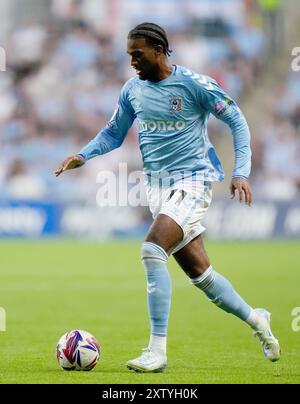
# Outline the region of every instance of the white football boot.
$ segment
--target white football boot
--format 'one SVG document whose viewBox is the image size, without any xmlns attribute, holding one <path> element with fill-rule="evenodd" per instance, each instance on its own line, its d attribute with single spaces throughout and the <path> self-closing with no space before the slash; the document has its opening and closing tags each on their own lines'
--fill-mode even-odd
<svg viewBox="0 0 300 404">
<path fill-rule="evenodd" d="M 280 358 L 281 351 L 280 347 L 279 342 L 272 333 L 270 326 L 270 322 L 271 314 L 264 309 L 254 309 L 260 319 L 258 325 L 254 331 L 254 336 L 257 336 L 262 344 L 263 352 L 266 358 L 267 358 L 272 362 L 277 362 Z"/>
<path fill-rule="evenodd" d="M 152 372 L 155 373 L 162 372 L 166 369 L 167 363 L 167 358 L 165 355 L 161 355 L 157 353 L 152 351 L 148 348 L 144 348 L 141 356 L 132 360 L 129 360 L 126 364 L 128 369 L 143 373 L 148 373 Z"/>
</svg>

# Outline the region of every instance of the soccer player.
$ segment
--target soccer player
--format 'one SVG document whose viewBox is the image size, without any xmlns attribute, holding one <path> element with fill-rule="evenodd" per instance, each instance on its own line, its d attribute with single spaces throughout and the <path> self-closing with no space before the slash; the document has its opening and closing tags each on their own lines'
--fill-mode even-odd
<svg viewBox="0 0 300 404">
<path fill-rule="evenodd" d="M 127 362 L 128 369 L 143 372 L 162 372 L 167 366 L 167 330 L 171 299 L 171 279 L 166 264 L 171 253 L 185 272 L 193 285 L 205 293 L 208 298 L 221 309 L 236 316 L 250 326 L 261 342 L 264 355 L 273 362 L 280 359 L 280 347 L 270 328 L 270 313 L 263 309 L 252 309 L 234 289 L 228 280 L 214 270 L 205 251 L 201 235 L 205 229 L 200 223 L 211 202 L 213 181 L 222 181 L 225 173 L 207 134 L 207 122 L 210 114 L 227 123 L 232 130 L 235 160 L 230 189 L 232 198 L 238 193 L 239 201 L 251 206 L 252 194 L 248 179 L 251 166 L 250 133 L 244 116 L 236 104 L 218 85 L 212 78 L 194 72 L 184 67 L 169 62 L 170 49 L 166 33 L 160 26 L 150 23 L 143 23 L 130 30 L 128 37 L 127 52 L 131 58 L 131 64 L 138 74 L 126 82 L 121 92 L 117 109 L 106 127 L 77 154 L 66 159 L 56 171 L 56 176 L 67 170 L 82 166 L 89 159 L 107 153 L 121 145 L 135 119 L 139 122 L 139 137 L 149 205 L 154 221 L 142 246 L 142 260 L 147 278 L 148 309 L 151 326 L 151 333 L 148 348 L 144 349 L 141 356 Z"/>
</svg>

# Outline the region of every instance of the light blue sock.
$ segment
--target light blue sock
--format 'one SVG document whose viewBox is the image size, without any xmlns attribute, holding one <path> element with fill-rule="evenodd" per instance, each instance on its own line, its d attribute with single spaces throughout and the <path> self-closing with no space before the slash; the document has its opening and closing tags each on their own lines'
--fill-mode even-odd
<svg viewBox="0 0 300 404">
<path fill-rule="evenodd" d="M 142 246 L 142 260 L 147 276 L 147 291 L 148 309 L 151 325 L 151 334 L 158 336 L 166 336 L 171 302 L 171 279 L 166 264 L 168 257 L 167 253 L 159 246 L 150 242 L 144 242 Z"/>
<path fill-rule="evenodd" d="M 249 317 L 252 309 L 240 296 L 233 288 L 229 281 L 221 275 L 214 271 L 211 266 L 202 275 L 197 278 L 190 279 L 192 283 L 203 291 L 210 300 L 223 310 L 236 316 L 245 322 Z"/>
</svg>

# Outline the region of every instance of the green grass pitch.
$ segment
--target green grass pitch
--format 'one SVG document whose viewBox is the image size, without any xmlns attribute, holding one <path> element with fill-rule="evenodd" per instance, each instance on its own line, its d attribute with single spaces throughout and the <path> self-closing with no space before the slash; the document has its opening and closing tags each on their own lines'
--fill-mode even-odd
<svg viewBox="0 0 300 404">
<path fill-rule="evenodd" d="M 7 322 L 7 332 L 0 332 L 0 350 L 1 356 L 0 383 L 91 383 L 102 384 L 119 383 L 123 384 L 150 383 L 300 383 L 300 333 L 292 330 L 292 308 L 300 306 L 300 281 L 299 242 L 223 243 L 208 242 L 206 247 L 215 269 L 229 278 L 235 287 L 250 304 L 256 307 L 265 307 L 272 312 L 273 332 L 280 338 L 283 354 L 280 362 L 272 364 L 263 357 L 258 341 L 252 337 L 251 330 L 239 320 L 223 312 L 210 303 L 200 291 L 192 286 L 172 258 L 169 263 L 173 286 L 173 292 L 168 341 L 168 368 L 164 374 L 138 374 L 128 371 L 125 366 L 126 361 L 140 354 L 140 349 L 147 345 L 149 329 L 146 308 L 145 276 L 140 261 L 140 243 L 126 242 L 102 244 L 67 241 L 51 241 L 47 242 L 0 242 L 0 306 L 6 310 Z M 101 345 L 101 360 L 92 372 L 65 372 L 59 368 L 55 355 L 56 343 L 61 335 L 73 328 L 85 329 L 97 337 Z"/>
</svg>

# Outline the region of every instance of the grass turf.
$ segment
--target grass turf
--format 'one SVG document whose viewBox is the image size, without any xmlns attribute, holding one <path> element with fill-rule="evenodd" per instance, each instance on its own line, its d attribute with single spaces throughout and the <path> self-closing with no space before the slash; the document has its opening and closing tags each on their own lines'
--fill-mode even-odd
<svg viewBox="0 0 300 404">
<path fill-rule="evenodd" d="M 172 258 L 169 264 L 173 285 L 173 297 L 169 329 L 168 348 L 168 368 L 164 374 L 138 374 L 130 372 L 124 366 L 126 361 L 140 354 L 140 349 L 147 345 L 149 328 L 145 294 L 145 278 L 140 261 L 140 247 L 138 243 L 113 243 L 103 244 L 63 241 L 59 242 L 0 242 L 0 306 L 6 310 L 8 331 L 0 333 L 0 348 L 1 356 L 0 383 L 95 383 L 99 384 L 178 383 L 300 383 L 299 332 L 292 332 L 292 308 L 300 306 L 300 287 L 299 242 L 243 243 L 207 243 L 207 250 L 216 270 L 227 276 L 245 299 L 254 307 L 265 307 L 273 313 L 273 332 L 280 338 L 283 354 L 281 361 L 275 364 L 269 363 L 263 356 L 258 342 L 251 335 L 251 330 L 237 319 L 221 311 L 209 302 L 199 290 L 189 284 L 184 274 Z M 102 349 L 100 362 L 92 372 L 65 372 L 59 368 L 55 355 L 56 342 L 63 333 L 74 328 L 86 329 L 98 338 Z"/>
</svg>

